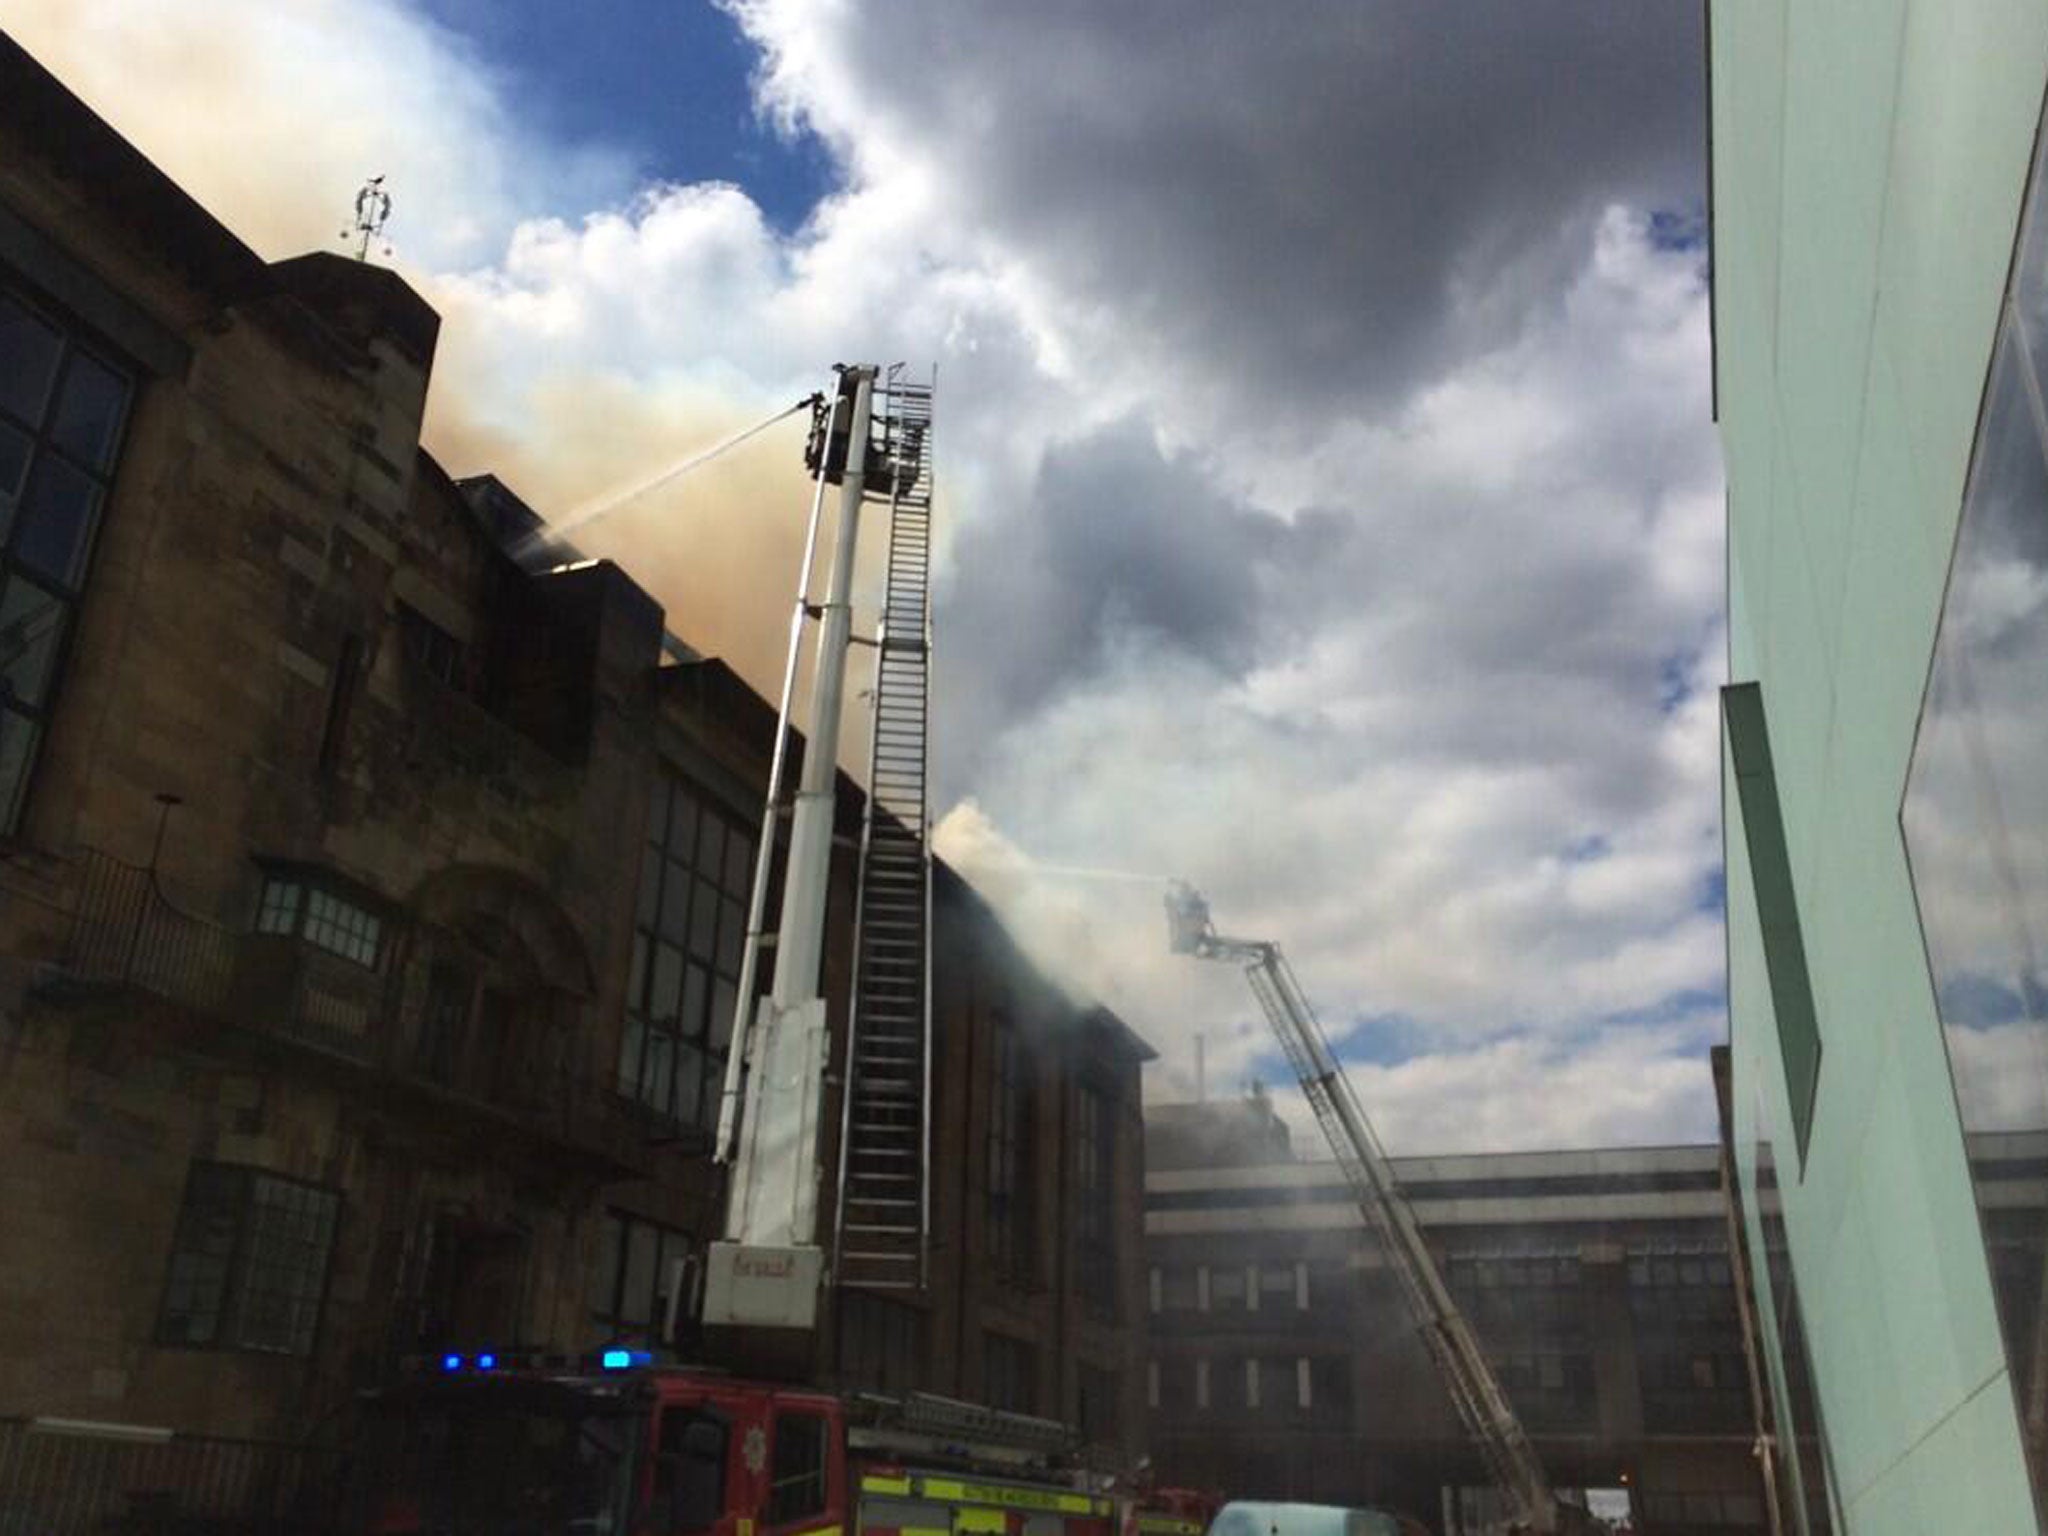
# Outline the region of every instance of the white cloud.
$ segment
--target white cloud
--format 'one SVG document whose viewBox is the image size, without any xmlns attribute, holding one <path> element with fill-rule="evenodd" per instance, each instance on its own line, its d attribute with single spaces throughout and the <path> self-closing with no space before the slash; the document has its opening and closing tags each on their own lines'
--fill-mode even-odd
<svg viewBox="0 0 2048 1536">
<path fill-rule="evenodd" d="M 938 361 L 940 509 L 950 543 L 940 596 L 938 766 L 956 806 L 944 837 L 1036 949 L 1163 1047 L 1159 1090 L 1186 1091 L 1198 1030 L 1220 1083 L 1270 1050 L 1236 977 L 1166 955 L 1156 891 L 1129 880 L 1025 873 L 1035 862 L 1197 878 L 1227 924 L 1283 940 L 1333 1024 L 1382 1015 L 1411 1021 L 1410 1060 L 1359 1071 L 1395 1146 L 1440 1124 L 1514 1143 L 1631 1138 L 1711 1123 L 1696 1029 L 1598 1024 L 1720 985 L 1720 928 L 1697 904 L 1718 856 L 1719 479 L 1708 420 L 1706 299 L 1697 256 L 1651 239 L 1649 208 L 1698 197 L 1697 22 L 1515 5 L 1454 22 L 1427 5 L 1307 9 L 1286 29 L 1222 7 L 734 5 L 763 50 L 767 104 L 832 145 L 846 182 L 795 235 L 779 235 L 738 187 L 629 184 L 616 154 L 534 141 L 520 129 L 511 86 L 402 1 L 13 0 L 9 27 L 158 161 L 270 256 L 325 245 L 362 174 L 391 173 L 402 267 L 445 315 L 429 440 L 458 473 L 492 467 L 553 513 L 635 480 L 812 389 L 833 359 Z M 791 428 L 589 532 L 668 602 L 675 627 L 766 685 L 775 673 L 803 498 Z M 1529 1116 L 1532 1086 L 1560 1102 Z"/>
</svg>

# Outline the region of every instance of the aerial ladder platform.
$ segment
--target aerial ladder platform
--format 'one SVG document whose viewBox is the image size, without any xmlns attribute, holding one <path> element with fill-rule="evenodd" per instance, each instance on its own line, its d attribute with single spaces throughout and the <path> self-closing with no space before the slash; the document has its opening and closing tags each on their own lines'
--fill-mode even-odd
<svg viewBox="0 0 2048 1536">
<path fill-rule="evenodd" d="M 1369 1225 L 1379 1233 L 1408 1307 L 1453 1404 L 1495 1481 L 1518 1511 L 1523 1530 L 1567 1536 L 1594 1529 L 1586 1512 L 1557 1498 L 1528 1435 L 1467 1320 L 1443 1280 L 1412 1207 L 1398 1186 L 1389 1160 L 1292 969 L 1276 942 L 1231 938 L 1217 933 L 1204 899 L 1187 883 L 1173 882 L 1167 896 L 1170 946 L 1175 953 L 1241 965 Z"/>
<path fill-rule="evenodd" d="M 703 1317 L 706 1326 L 810 1331 L 815 1325 L 827 1258 L 820 1232 L 826 1070 L 832 1045 L 823 986 L 826 907 L 837 828 L 838 756 L 850 648 L 865 644 L 875 652 L 868 797 L 860 849 L 853 1004 L 844 1059 L 834 1284 L 910 1290 L 923 1287 L 929 1210 L 930 1084 L 930 822 L 926 785 L 930 674 L 931 474 L 929 452 L 933 389 L 900 368 L 841 365 L 833 389 L 816 397 L 806 459 L 815 487 L 790 630 L 715 1147 L 730 1174 L 724 1232 L 706 1254 Z M 853 580 L 863 514 L 872 505 L 888 509 L 886 581 L 880 623 L 870 637 L 853 634 Z M 785 803 L 795 689 L 806 638 L 814 635 L 810 710 L 796 791 Z M 812 589 L 829 486 L 840 490 L 825 589 Z M 780 907 L 771 930 L 767 913 L 779 840 L 773 830 L 787 817 Z M 773 964 L 766 997 L 757 999 L 762 970 Z"/>
</svg>

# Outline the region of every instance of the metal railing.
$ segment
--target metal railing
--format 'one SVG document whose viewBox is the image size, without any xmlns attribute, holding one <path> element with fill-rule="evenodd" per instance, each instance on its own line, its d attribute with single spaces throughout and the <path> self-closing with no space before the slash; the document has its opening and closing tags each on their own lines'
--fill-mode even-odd
<svg viewBox="0 0 2048 1536">
<path fill-rule="evenodd" d="M 313 1535 L 329 1529 L 341 1459 L 336 1451 L 297 1444 L 186 1435 L 165 1430 L 42 1419 L 0 1418 L 0 1536 L 261 1536 L 284 1536 L 288 1532 Z"/>
<path fill-rule="evenodd" d="M 77 854 L 71 924 L 61 963 L 72 983 L 141 991 L 258 1035 L 291 1041 L 407 1085 L 498 1114 L 549 1136 L 617 1158 L 667 1135 L 648 1127 L 648 1116 L 620 1099 L 611 1081 L 580 1076 L 563 1058 L 568 1042 L 507 1052 L 509 1037 L 486 1049 L 470 1039 L 448 1058 L 416 1026 L 407 1028 L 404 976 L 398 969 L 373 970 L 287 935 L 236 931 L 183 911 L 165 895 L 152 871 L 89 848 Z"/>
<path fill-rule="evenodd" d="M 236 936 L 226 929 L 180 910 L 163 895 L 153 870 L 124 862 L 93 849 L 79 854 L 78 893 L 64 959 L 66 969 L 83 980 L 120 985 L 132 985 L 203 1011 L 224 1008 L 235 977 Z"/>
</svg>

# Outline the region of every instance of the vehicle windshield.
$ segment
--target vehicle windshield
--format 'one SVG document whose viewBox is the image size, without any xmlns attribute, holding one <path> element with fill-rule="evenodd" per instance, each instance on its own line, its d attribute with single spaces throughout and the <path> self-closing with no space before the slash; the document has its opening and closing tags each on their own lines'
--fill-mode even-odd
<svg viewBox="0 0 2048 1536">
<path fill-rule="evenodd" d="M 481 1401 L 396 1405 L 380 1425 L 379 1445 L 369 1464 L 365 1495 L 371 1536 L 601 1536 L 628 1529 L 637 1421 L 608 1406 L 604 1412 Z"/>
<path fill-rule="evenodd" d="M 1398 1536 L 1398 1525 L 1392 1516 L 1374 1510 L 1299 1503 L 1262 1503 L 1236 1501 L 1219 1512 L 1209 1529 L 1209 1536 Z"/>
</svg>

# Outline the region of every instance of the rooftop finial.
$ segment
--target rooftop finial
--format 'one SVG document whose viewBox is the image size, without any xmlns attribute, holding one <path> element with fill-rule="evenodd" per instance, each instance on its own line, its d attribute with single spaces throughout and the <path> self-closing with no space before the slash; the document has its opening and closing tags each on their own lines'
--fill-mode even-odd
<svg viewBox="0 0 2048 1536">
<path fill-rule="evenodd" d="M 383 187 L 384 176 L 380 174 L 369 179 L 358 192 L 354 207 L 354 225 L 340 230 L 340 238 L 346 240 L 352 237 L 357 239 L 357 260 L 366 261 L 369 247 L 374 239 L 380 239 L 392 207 L 392 200 Z M 390 246 L 384 245 L 381 253 L 388 257 L 391 253 Z"/>
</svg>

